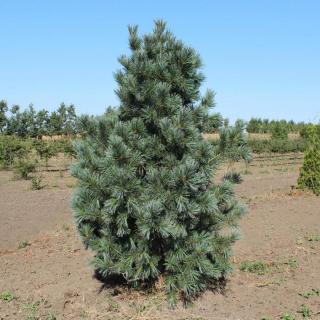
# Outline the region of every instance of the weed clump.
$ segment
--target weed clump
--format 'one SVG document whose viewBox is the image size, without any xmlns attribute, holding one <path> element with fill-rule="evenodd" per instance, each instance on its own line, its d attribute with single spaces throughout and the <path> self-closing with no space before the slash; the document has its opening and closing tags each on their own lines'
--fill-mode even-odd
<svg viewBox="0 0 320 320">
<path fill-rule="evenodd" d="M 0 300 L 7 302 L 11 302 L 15 297 L 13 294 L 7 291 L 3 291 L 5 292 L 1 292 L 0 295 Z"/>
<path fill-rule="evenodd" d="M 245 262 L 241 263 L 240 268 L 238 268 L 242 271 L 259 274 L 260 275 L 262 275 L 267 271 L 268 267 L 266 263 L 262 261 L 254 261 L 252 262 Z"/>
<path fill-rule="evenodd" d="M 34 190 L 40 190 L 44 188 L 45 188 L 45 186 L 42 182 L 43 179 L 41 175 L 35 175 L 31 177 L 31 189 Z"/>
</svg>

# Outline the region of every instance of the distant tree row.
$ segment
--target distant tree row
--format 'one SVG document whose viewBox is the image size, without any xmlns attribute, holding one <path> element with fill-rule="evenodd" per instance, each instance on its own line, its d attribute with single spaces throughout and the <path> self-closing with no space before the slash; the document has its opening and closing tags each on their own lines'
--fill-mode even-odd
<svg viewBox="0 0 320 320">
<path fill-rule="evenodd" d="M 26 109 L 23 112 L 18 105 L 13 105 L 10 109 L 8 106 L 6 101 L 2 100 L 0 103 L 0 134 L 8 135 L 12 135 L 20 137 L 27 137 L 40 138 L 44 136 L 64 135 L 69 136 L 77 133 L 77 117 L 74 105 L 68 105 L 61 103 L 57 110 L 50 113 L 48 110 L 43 109 L 36 111 L 32 104 Z"/>
<path fill-rule="evenodd" d="M 292 120 L 288 121 L 284 120 L 273 120 L 257 118 L 252 118 L 247 124 L 247 132 L 252 133 L 271 133 L 276 129 L 274 128 L 279 128 L 279 127 L 288 132 L 297 133 L 301 132 L 304 128 L 310 125 L 312 123 L 299 122 L 295 122 Z"/>
<path fill-rule="evenodd" d="M 47 109 L 42 109 L 37 112 L 31 103 L 23 112 L 18 105 L 14 105 L 10 108 L 5 100 L 0 100 L 0 134 L 9 135 L 25 138 L 25 137 L 40 138 L 43 136 L 52 136 L 59 135 L 70 136 L 82 132 L 83 119 L 77 115 L 73 104 L 67 105 L 63 103 L 54 111 L 50 113 Z M 273 120 L 257 118 L 251 118 L 246 127 L 248 133 L 271 133 L 275 138 L 279 136 L 284 137 L 290 132 L 299 133 L 303 136 L 305 131 L 310 125 L 310 123 L 281 120 Z M 227 127 L 229 123 L 228 119 L 222 117 L 219 113 L 209 115 L 204 131 L 208 133 L 218 132 L 221 127 Z M 108 116 L 117 116 L 118 112 L 117 108 L 108 107 L 103 115 Z"/>
</svg>

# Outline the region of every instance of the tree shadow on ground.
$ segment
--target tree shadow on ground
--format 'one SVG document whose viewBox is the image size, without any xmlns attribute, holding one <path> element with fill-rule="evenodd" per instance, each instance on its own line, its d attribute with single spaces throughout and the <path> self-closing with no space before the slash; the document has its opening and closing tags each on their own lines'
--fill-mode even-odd
<svg viewBox="0 0 320 320">
<path fill-rule="evenodd" d="M 119 275 L 111 275 L 106 277 L 102 275 L 99 271 L 95 270 L 93 278 L 99 281 L 101 285 L 98 292 L 101 293 L 106 290 L 109 290 L 114 297 L 125 292 L 129 293 L 132 289 L 139 292 L 148 293 L 154 293 L 156 286 L 157 280 L 146 282 L 140 283 L 135 286 L 127 281 L 123 276 Z M 218 280 L 213 281 L 209 282 L 206 289 L 197 295 L 196 295 L 191 298 L 189 297 L 187 298 L 180 294 L 180 299 L 184 306 L 188 306 L 192 304 L 207 291 L 209 291 L 215 294 L 220 294 L 225 296 L 227 292 L 227 288 L 228 278 L 223 277 Z"/>
</svg>

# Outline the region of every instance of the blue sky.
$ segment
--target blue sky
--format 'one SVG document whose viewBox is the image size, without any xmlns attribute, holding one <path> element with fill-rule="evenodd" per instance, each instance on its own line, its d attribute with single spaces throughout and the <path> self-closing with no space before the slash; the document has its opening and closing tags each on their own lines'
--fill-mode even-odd
<svg viewBox="0 0 320 320">
<path fill-rule="evenodd" d="M 142 33 L 151 31 L 154 19 L 161 18 L 167 21 L 169 27 L 179 38 L 196 49 L 202 57 L 206 79 L 203 89 L 210 88 L 216 91 L 217 110 L 233 121 L 238 118 L 262 117 L 277 119 L 284 118 L 299 121 L 320 121 L 320 1 L 294 0 L 211 1 L 163 0 L 159 1 L 71 0 L 66 1 L 0 0 L 0 99 L 6 99 L 9 104 L 18 104 L 25 107 L 32 102 L 36 108 L 44 107 L 53 111 L 60 102 L 74 103 L 79 113 L 101 114 L 107 105 L 118 105 L 118 100 L 114 93 L 116 85 L 112 74 L 120 67 L 116 59 L 120 54 L 128 52 L 127 24 L 138 24 Z"/>
</svg>

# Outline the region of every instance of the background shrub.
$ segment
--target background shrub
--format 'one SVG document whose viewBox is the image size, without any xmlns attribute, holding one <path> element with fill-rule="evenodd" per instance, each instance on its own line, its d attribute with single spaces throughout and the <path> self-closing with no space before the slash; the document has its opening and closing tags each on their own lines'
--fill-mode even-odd
<svg viewBox="0 0 320 320">
<path fill-rule="evenodd" d="M 20 160 L 15 169 L 15 171 L 17 175 L 17 177 L 22 179 L 27 180 L 30 178 L 30 173 L 35 172 L 36 168 L 36 166 L 35 162 L 32 162 L 28 160 Z"/>
<path fill-rule="evenodd" d="M 310 134 L 310 130 L 315 132 L 313 133 L 317 135 L 320 137 L 320 124 L 316 125 L 312 125 L 304 126 L 300 131 L 300 136 L 305 139 L 309 139 L 308 138 Z M 312 129 L 313 128 L 315 129 Z"/>
<path fill-rule="evenodd" d="M 272 140 L 274 139 L 266 140 L 260 140 L 250 139 L 248 140 L 248 144 L 253 153 L 284 153 L 299 152 L 303 152 L 306 150 L 307 144 L 306 140 L 299 138 L 301 139 L 287 140 L 278 140 L 280 139 Z"/>
<path fill-rule="evenodd" d="M 46 168 L 48 167 L 48 163 L 49 159 L 58 154 L 58 150 L 53 142 L 50 142 L 38 140 L 34 140 L 33 143 L 35 149 L 41 160 L 44 160 Z"/>
<path fill-rule="evenodd" d="M 303 164 L 300 170 L 298 181 L 298 186 L 303 189 L 308 189 L 315 193 L 316 195 L 320 195 L 320 136 L 318 133 L 318 126 L 309 126 L 305 133 L 305 136 L 308 142 L 308 146 L 305 155 Z"/>
<path fill-rule="evenodd" d="M 287 126 L 286 125 L 279 122 L 277 122 L 273 127 L 271 131 L 272 137 L 272 139 L 277 140 L 288 140 L 288 133 L 289 131 Z"/>
<path fill-rule="evenodd" d="M 30 143 L 27 141 L 13 137 L 9 136 L 0 135 L 0 164 L 5 167 L 7 167 L 12 166 L 15 162 L 20 160 L 26 157 L 30 152 L 32 148 Z"/>
</svg>

